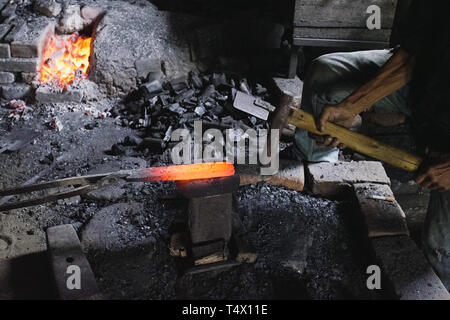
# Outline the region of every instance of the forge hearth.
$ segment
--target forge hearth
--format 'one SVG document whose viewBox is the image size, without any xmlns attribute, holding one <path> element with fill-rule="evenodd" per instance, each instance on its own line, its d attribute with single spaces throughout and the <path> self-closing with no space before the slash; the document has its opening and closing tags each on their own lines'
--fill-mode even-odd
<svg viewBox="0 0 450 320">
<path fill-rule="evenodd" d="M 190 48 L 185 36 L 180 30 L 186 30 L 195 19 L 185 16 L 160 11 L 148 1 L 140 1 L 138 11 L 136 5 L 123 1 L 100 0 L 102 1 L 87 1 L 83 4 L 63 4 L 59 6 L 53 1 L 35 1 L 34 5 L 9 3 L 5 1 L 0 1 L 0 11 L 4 19 L 0 26 L 0 86 L 5 100 L 20 99 L 33 102 L 36 94 L 36 100 L 41 103 L 76 102 L 96 101 L 108 97 L 122 97 L 137 89 L 150 76 L 157 79 L 178 77 L 197 67 L 191 60 Z M 90 65 L 87 71 L 87 84 L 70 86 L 64 90 L 55 90 L 43 89 L 40 74 L 43 51 L 54 35 L 70 35 L 76 33 L 93 38 Z"/>
<path fill-rule="evenodd" d="M 17 5 L 4 2 L 0 3 L 1 12 L 4 17 L 7 12 L 11 15 L 11 22 L 1 24 L 3 29 L 0 35 L 0 80 L 3 98 L 7 100 L 18 99 L 32 99 L 37 88 L 36 98 L 38 102 L 81 102 L 83 95 L 83 88 L 80 88 L 79 83 L 85 80 L 90 70 L 91 55 L 93 47 L 92 42 L 98 24 L 104 14 L 104 10 L 94 7 L 65 4 L 64 10 L 56 10 L 52 7 L 45 7 L 45 3 L 36 1 L 35 12 L 26 7 L 17 12 Z M 61 15 L 58 20 L 54 15 Z M 79 87 L 72 90 L 73 85 Z"/>
</svg>

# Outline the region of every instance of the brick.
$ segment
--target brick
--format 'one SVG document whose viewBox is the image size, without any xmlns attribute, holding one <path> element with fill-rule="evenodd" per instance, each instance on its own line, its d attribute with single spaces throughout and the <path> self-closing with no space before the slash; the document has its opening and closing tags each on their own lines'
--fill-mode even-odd
<svg viewBox="0 0 450 320">
<path fill-rule="evenodd" d="M 366 161 L 362 161 L 360 162 L 350 162 L 322 163 L 308 164 L 306 170 L 306 181 L 308 186 L 314 194 L 325 196 L 335 196 L 340 194 L 346 190 L 349 185 L 357 183 L 374 183 L 390 185 L 390 180 L 380 162 Z"/>
<path fill-rule="evenodd" d="M 0 58 L 6 58 L 6 59 L 11 57 L 10 46 L 9 44 L 1 43 L 0 44 Z"/>
<path fill-rule="evenodd" d="M 272 185 L 279 186 L 298 191 L 303 191 L 305 182 L 304 166 L 301 161 L 291 161 L 280 159 L 279 170 L 274 176 L 262 176 L 260 172 L 261 168 L 259 165 L 236 165 L 236 173 L 240 176 L 241 186 L 256 184 L 262 182 L 266 182 Z"/>
<path fill-rule="evenodd" d="M 50 260 L 52 267 L 54 280 L 59 298 L 62 300 L 94 300 L 102 298 L 100 293 L 93 273 L 89 263 L 83 252 L 79 239 L 75 230 L 72 225 L 60 225 L 62 226 L 51 227 L 47 229 L 47 243 Z M 80 269 L 81 275 L 80 279 L 81 283 L 80 289 L 74 290 L 69 289 L 67 285 L 68 274 L 67 271 L 70 266 L 76 266 Z"/>
<path fill-rule="evenodd" d="M 137 73 L 138 77 L 146 79 L 150 72 L 161 72 L 161 63 L 160 59 L 150 58 L 143 58 L 141 59 L 140 59 L 135 62 L 135 66 Z"/>
<path fill-rule="evenodd" d="M 15 80 L 15 75 L 13 73 L 5 72 L 0 72 L 0 84 L 9 84 L 14 82 Z"/>
<path fill-rule="evenodd" d="M 34 10 L 49 17 L 53 17 L 57 16 L 61 13 L 62 9 L 62 5 L 56 1 L 54 0 L 37 0 L 34 6 Z"/>
<path fill-rule="evenodd" d="M 42 18 L 35 19 L 31 22 L 25 23 L 15 26 L 7 38 L 11 38 L 11 54 L 13 57 L 24 58 L 34 58 L 40 56 L 46 42 L 54 33 L 55 25 L 51 22 L 49 22 L 47 18 Z"/>
<path fill-rule="evenodd" d="M 25 59 L 15 58 L 12 58 L 8 59 L 0 59 L 0 71 L 15 72 L 36 72 L 38 67 L 39 63 L 38 59 Z"/>
<path fill-rule="evenodd" d="M 10 0 L 0 0 L 0 11 L 4 9 L 7 4 L 8 4 Z"/>
<path fill-rule="evenodd" d="M 37 73 L 33 72 L 29 73 L 25 72 L 22 72 L 21 75 L 22 81 L 26 83 L 31 85 L 33 82 L 33 81 L 37 79 Z"/>
<path fill-rule="evenodd" d="M 390 283 L 395 295 L 401 300 L 450 300 L 450 294 L 445 288 L 441 281 L 435 273 L 422 252 L 417 246 L 412 239 L 406 236 L 395 236 L 370 239 L 376 256 L 383 273 Z"/>
<path fill-rule="evenodd" d="M 16 83 L 14 84 L 3 85 L 1 86 L 2 92 L 2 97 L 7 100 L 19 99 L 23 99 L 30 96 L 32 92 L 32 88 L 29 85 L 20 83 Z"/>
<path fill-rule="evenodd" d="M 13 27 L 12 25 L 8 24 L 0 24 L 0 40 L 4 41 L 3 40 L 5 37 Z"/>
<path fill-rule="evenodd" d="M 12 21 L 16 16 L 17 4 L 15 4 L 10 2 L 2 9 L 1 14 L 1 16 L 4 18 L 10 18 L 5 20 L 7 21 Z"/>
<path fill-rule="evenodd" d="M 92 21 L 99 18 L 104 12 L 103 10 L 97 7 L 85 6 L 82 8 L 81 9 L 80 14 L 83 19 Z"/>
<path fill-rule="evenodd" d="M 369 237 L 391 236 L 398 235 L 405 235 L 409 236 L 409 231 L 407 225 L 405 214 L 400 206 L 396 201 L 394 202 L 372 199 L 373 196 L 394 197 L 393 193 L 389 186 L 385 185 L 368 183 L 366 184 L 356 184 L 353 186 L 360 206 L 361 211 L 365 219 Z"/>
<path fill-rule="evenodd" d="M 36 91 L 36 101 L 42 103 L 56 103 L 71 102 L 78 103 L 82 101 L 83 97 L 83 91 L 81 90 L 70 89 L 65 91 L 54 91 L 47 87 L 39 87 Z"/>
</svg>

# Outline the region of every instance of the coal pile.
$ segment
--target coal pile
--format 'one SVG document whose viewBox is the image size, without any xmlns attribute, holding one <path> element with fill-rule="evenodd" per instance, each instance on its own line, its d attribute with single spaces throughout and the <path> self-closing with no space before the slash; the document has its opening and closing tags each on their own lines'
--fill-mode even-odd
<svg viewBox="0 0 450 320">
<path fill-rule="evenodd" d="M 229 129 L 256 130 L 269 128 L 268 122 L 238 110 L 233 107 L 236 94 L 240 91 L 262 101 L 267 101 L 270 97 L 266 88 L 259 83 L 235 76 L 230 76 L 223 73 L 215 73 L 202 75 L 191 73 L 187 76 L 164 82 L 157 79 L 142 84 L 139 90 L 128 97 L 122 106 L 111 110 L 112 116 L 116 118 L 116 122 L 121 125 L 137 129 L 144 129 L 147 144 L 150 140 L 155 144 L 160 144 L 164 150 L 168 145 L 172 132 L 177 129 L 186 129 L 192 131 L 195 121 L 202 121 L 203 129 L 215 128 L 223 131 Z"/>
</svg>

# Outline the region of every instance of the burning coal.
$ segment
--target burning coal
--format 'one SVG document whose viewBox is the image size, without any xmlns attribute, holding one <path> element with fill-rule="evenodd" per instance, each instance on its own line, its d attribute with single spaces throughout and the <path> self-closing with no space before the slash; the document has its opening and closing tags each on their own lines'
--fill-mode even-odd
<svg viewBox="0 0 450 320">
<path fill-rule="evenodd" d="M 72 84 L 75 81 L 79 81 L 86 78 L 87 73 L 89 66 L 91 51 L 92 38 L 81 36 L 77 33 L 61 36 L 55 35 L 51 38 L 43 52 L 39 81 L 42 83 L 46 83 L 54 81 L 56 82 L 58 86 L 65 88 Z"/>
</svg>

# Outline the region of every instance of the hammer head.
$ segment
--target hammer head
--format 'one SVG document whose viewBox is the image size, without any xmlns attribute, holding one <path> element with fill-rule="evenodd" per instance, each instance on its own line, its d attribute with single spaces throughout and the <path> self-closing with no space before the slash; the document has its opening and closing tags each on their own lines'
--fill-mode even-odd
<svg viewBox="0 0 450 320">
<path fill-rule="evenodd" d="M 282 95 L 280 99 L 280 103 L 274 116 L 271 123 L 271 130 L 277 129 L 281 132 L 285 127 L 287 123 L 287 119 L 289 118 L 291 108 L 300 108 L 301 100 L 288 95 Z"/>
</svg>

